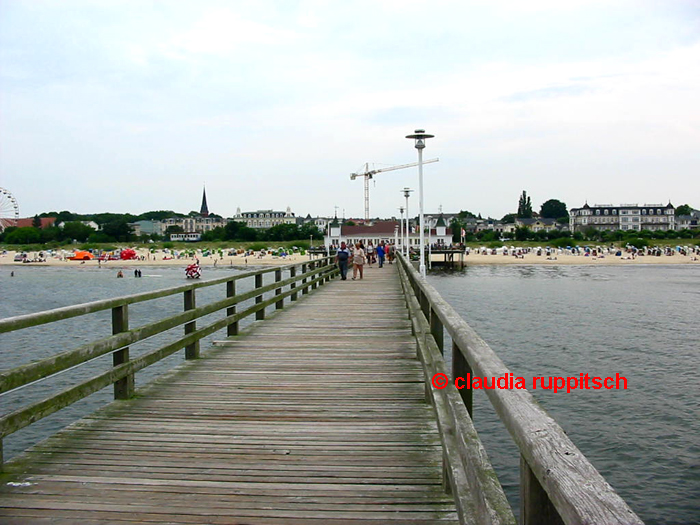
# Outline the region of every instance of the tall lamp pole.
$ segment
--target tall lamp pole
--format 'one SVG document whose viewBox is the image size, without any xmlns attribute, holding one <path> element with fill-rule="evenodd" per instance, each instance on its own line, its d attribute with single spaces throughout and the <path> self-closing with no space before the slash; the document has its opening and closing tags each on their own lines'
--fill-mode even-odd
<svg viewBox="0 0 700 525">
<path fill-rule="evenodd" d="M 402 190 L 406 200 L 406 204 L 405 208 L 406 212 L 405 227 L 405 240 L 406 238 L 405 247 L 405 256 L 408 257 L 410 249 L 409 240 L 409 215 L 408 200 L 410 193 L 415 190 L 406 187 Z"/>
<path fill-rule="evenodd" d="M 415 147 L 418 151 L 419 183 L 419 205 L 420 241 L 420 256 L 419 271 L 422 277 L 426 277 L 424 234 L 424 227 L 423 190 L 423 158 L 422 153 L 425 146 L 425 140 L 434 137 L 434 135 L 426 134 L 425 130 L 419 129 L 412 135 L 405 136 L 406 138 L 415 140 Z"/>
<path fill-rule="evenodd" d="M 400 254 L 404 252 L 404 207 L 402 206 L 399 208 L 401 216 L 398 228 L 398 239 L 400 239 L 400 244 L 398 241 L 396 244 L 395 249 L 400 251 Z"/>
</svg>

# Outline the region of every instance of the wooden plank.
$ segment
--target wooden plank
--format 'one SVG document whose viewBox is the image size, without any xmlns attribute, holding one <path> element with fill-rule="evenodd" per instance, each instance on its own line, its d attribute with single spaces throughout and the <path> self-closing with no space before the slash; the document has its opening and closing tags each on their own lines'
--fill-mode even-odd
<svg viewBox="0 0 700 525">
<path fill-rule="evenodd" d="M 458 523 L 453 499 L 442 491 L 440 435 L 431 410 L 424 400 L 424 372 L 418 359 L 396 272 L 390 268 L 365 270 L 365 280 L 326 283 L 262 322 L 218 343 L 210 350 L 140 391 L 138 398 L 117 402 L 78 422 L 8 464 L 0 488 L 0 522 L 5 523 L 143 523 L 236 523 L 278 525 L 316 523 L 325 525 Z"/>
</svg>

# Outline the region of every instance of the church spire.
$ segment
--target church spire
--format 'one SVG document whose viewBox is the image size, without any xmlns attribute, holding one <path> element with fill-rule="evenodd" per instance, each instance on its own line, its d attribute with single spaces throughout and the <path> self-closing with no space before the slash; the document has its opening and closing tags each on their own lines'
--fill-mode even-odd
<svg viewBox="0 0 700 525">
<path fill-rule="evenodd" d="M 202 205 L 201 203 L 200 215 L 203 217 L 207 217 L 209 216 L 209 212 L 207 204 L 206 195 L 206 190 L 204 186 L 203 190 Z"/>
</svg>

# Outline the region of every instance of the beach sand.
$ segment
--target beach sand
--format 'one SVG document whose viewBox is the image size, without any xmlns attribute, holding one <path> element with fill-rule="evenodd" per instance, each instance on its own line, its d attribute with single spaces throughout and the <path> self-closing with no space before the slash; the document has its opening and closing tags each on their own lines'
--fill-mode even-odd
<svg viewBox="0 0 700 525">
<path fill-rule="evenodd" d="M 596 257 L 578 255 L 558 254 L 549 258 L 544 255 L 538 256 L 534 252 L 525 254 L 523 258 L 501 255 L 482 255 L 473 251 L 464 257 L 465 265 L 617 265 L 630 265 L 651 264 L 664 265 L 691 264 L 700 265 L 700 258 L 695 255 L 684 256 L 677 253 L 672 256 L 638 256 L 632 260 L 628 254 L 618 257 L 609 255 Z M 99 262 L 95 259 L 87 261 L 72 261 L 59 257 L 48 256 L 45 262 L 22 263 L 13 261 L 16 253 L 12 250 L 0 255 L 0 265 L 13 266 L 25 266 L 96 267 L 100 264 L 117 268 L 144 266 L 175 266 L 184 267 L 195 262 L 193 257 L 170 259 L 171 255 L 161 251 L 151 254 L 147 249 L 136 249 L 137 255 L 143 259 L 125 261 L 121 260 Z M 296 254 L 281 258 L 269 254 L 261 258 L 254 256 L 246 257 L 242 255 L 231 256 L 225 255 L 221 259 L 217 254 L 206 257 L 198 256 L 201 267 L 220 266 L 232 266 L 239 267 L 252 266 L 285 265 L 309 261 L 309 256 Z M 444 255 L 432 255 L 432 261 L 439 262 L 444 260 Z M 38 252 L 27 252 L 29 260 L 38 257 Z M 459 255 L 455 255 L 455 262 L 459 263 Z"/>
</svg>

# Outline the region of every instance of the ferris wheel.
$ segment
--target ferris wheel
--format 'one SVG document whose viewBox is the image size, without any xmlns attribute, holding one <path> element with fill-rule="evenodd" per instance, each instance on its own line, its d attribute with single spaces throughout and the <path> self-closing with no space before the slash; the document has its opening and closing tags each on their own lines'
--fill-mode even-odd
<svg viewBox="0 0 700 525">
<path fill-rule="evenodd" d="M 16 226 L 19 218 L 19 206 L 16 199 L 14 197 L 9 191 L 3 188 L 0 188 L 0 231 L 1 231 L 10 226 Z"/>
</svg>

